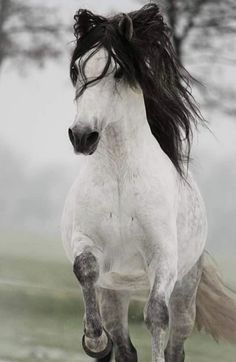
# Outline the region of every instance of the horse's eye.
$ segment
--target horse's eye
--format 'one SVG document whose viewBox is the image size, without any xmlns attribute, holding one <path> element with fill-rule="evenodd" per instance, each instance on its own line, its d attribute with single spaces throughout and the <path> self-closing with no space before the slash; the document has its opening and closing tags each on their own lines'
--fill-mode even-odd
<svg viewBox="0 0 236 362">
<path fill-rule="evenodd" d="M 115 80 L 119 81 L 120 80 L 122 79 L 123 75 L 123 70 L 120 68 L 118 68 L 115 72 L 114 76 Z"/>
</svg>

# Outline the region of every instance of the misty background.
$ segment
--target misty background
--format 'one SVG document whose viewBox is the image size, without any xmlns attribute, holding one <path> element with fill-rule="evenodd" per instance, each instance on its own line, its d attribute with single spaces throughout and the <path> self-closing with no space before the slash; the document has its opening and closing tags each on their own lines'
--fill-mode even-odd
<svg viewBox="0 0 236 362">
<path fill-rule="evenodd" d="M 82 328 L 82 321 L 77 315 L 83 311 L 82 303 L 77 303 L 79 292 L 60 240 L 60 220 L 66 194 L 78 171 L 78 158 L 74 154 L 66 132 L 75 116 L 74 91 L 69 78 L 69 62 L 74 39 L 72 30 L 74 13 L 81 7 L 103 14 L 131 11 L 142 6 L 146 2 L 139 0 L 99 0 L 50 0 L 46 2 L 38 0 L 0 0 L 0 253 L 1 321 L 5 321 L 8 327 L 0 330 L 0 361 L 75 361 L 87 361 L 83 354 L 78 360 L 77 350 L 80 346 L 80 339 L 77 335 L 78 327 Z M 202 85 L 193 85 L 193 91 L 203 115 L 208 122 L 209 129 L 201 128 L 195 134 L 190 167 L 196 178 L 205 201 L 208 214 L 209 234 L 207 247 L 218 263 L 228 285 L 236 288 L 236 106 L 236 44 L 235 39 L 236 5 L 233 0 L 216 1 L 210 0 L 181 1 L 161 0 L 161 4 L 165 17 L 172 29 L 172 40 L 179 58 L 187 69 Z M 215 351 L 215 357 L 210 360 L 233 362 L 236 352 L 227 349 L 228 357 L 224 355 L 226 346 Z M 37 335 L 33 333 L 35 320 L 44 320 L 44 325 Z M 144 351 L 147 338 L 140 334 L 134 338 Z M 55 331 L 60 326 L 61 336 L 51 334 L 52 324 Z M 148 352 L 143 352 L 142 362 L 148 361 Z M 201 340 L 201 346 L 208 348 L 208 343 Z M 133 313 L 139 317 L 138 306 Z M 189 347 L 194 356 L 194 344 Z M 59 321 L 58 316 L 65 316 Z"/>
</svg>

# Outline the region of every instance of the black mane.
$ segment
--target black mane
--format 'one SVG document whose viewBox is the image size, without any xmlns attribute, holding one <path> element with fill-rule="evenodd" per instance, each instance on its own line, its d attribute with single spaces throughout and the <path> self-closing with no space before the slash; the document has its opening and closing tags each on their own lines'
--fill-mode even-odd
<svg viewBox="0 0 236 362">
<path fill-rule="evenodd" d="M 86 10 L 79 10 L 75 16 L 74 32 L 76 39 L 76 46 L 73 53 L 70 68 L 70 73 L 73 84 L 75 85 L 79 71 L 83 78 L 84 83 L 81 93 L 93 83 L 103 78 L 107 73 L 112 59 L 116 60 L 115 64 L 121 67 L 124 79 L 133 87 L 138 84 L 142 88 L 146 109 L 147 119 L 153 134 L 164 151 L 169 157 L 179 173 L 183 176 L 183 165 L 185 161 L 189 162 L 189 158 L 192 135 L 192 124 L 197 126 L 197 121 L 202 119 L 191 93 L 190 83 L 191 77 L 178 61 L 169 37 L 169 30 L 162 17 L 156 4 L 148 4 L 141 9 L 128 14 L 133 24 L 133 38 L 129 40 L 123 36 L 119 30 L 119 24 L 123 14 L 108 18 L 96 15 Z M 88 59 L 101 48 L 106 48 L 108 55 L 107 64 L 102 72 L 97 78 L 90 81 L 86 79 L 84 68 Z M 81 56 L 92 50 L 87 60 L 82 65 L 80 62 Z M 79 67 L 75 64 L 79 60 Z"/>
</svg>

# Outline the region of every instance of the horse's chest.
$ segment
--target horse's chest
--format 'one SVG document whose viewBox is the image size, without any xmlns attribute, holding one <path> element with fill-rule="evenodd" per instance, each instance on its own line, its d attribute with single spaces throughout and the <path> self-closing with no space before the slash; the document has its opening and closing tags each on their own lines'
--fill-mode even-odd
<svg viewBox="0 0 236 362">
<path fill-rule="evenodd" d="M 74 216 L 74 225 L 77 225 L 81 234 L 89 237 L 92 241 L 95 248 L 100 251 L 100 274 L 99 285 L 106 287 L 112 286 L 116 288 L 124 288 L 124 284 L 130 288 L 136 288 L 138 284 L 141 289 L 147 288 L 148 284 L 145 271 L 146 268 L 143 256 L 143 249 L 147 242 L 147 236 L 143 229 L 142 221 L 137 215 L 137 203 L 139 203 L 139 191 L 128 185 L 116 185 L 112 183 L 101 188 L 97 188 L 92 197 L 85 193 L 85 198 L 81 192 L 76 208 Z"/>
<path fill-rule="evenodd" d="M 131 185 L 120 185 L 115 183 L 110 185 L 105 185 L 101 189 L 97 188 L 96 192 L 92 196 L 85 199 L 82 197 L 80 201 L 80 207 L 78 207 L 77 214 L 78 222 L 87 234 L 91 235 L 91 238 L 101 245 L 112 247 L 119 245 L 119 249 L 123 244 L 127 245 L 134 242 L 138 243 L 143 236 L 141 223 L 137 220 L 137 208 L 139 201 L 138 196 L 139 192 L 137 189 L 133 189 Z"/>
<path fill-rule="evenodd" d="M 74 249 L 73 252 L 74 255 L 82 250 L 83 244 L 82 239 L 90 240 L 92 244 L 100 250 L 104 256 L 104 260 L 112 259 L 113 267 L 118 261 L 125 265 L 135 263 L 135 260 L 141 260 L 147 250 L 148 256 L 152 251 L 153 243 L 158 242 L 158 230 L 166 223 L 160 222 L 160 214 L 162 218 L 168 214 L 165 199 L 166 192 L 159 186 L 157 174 L 152 167 L 152 172 L 148 172 L 150 168 L 143 167 L 141 173 L 139 169 L 132 171 L 121 173 L 123 176 L 119 178 L 114 175 L 110 172 L 105 174 L 97 173 L 83 174 L 77 181 L 71 191 L 64 214 L 65 216 L 63 222 L 65 232 L 64 235 L 65 244 L 69 245 L 71 238 Z"/>
</svg>

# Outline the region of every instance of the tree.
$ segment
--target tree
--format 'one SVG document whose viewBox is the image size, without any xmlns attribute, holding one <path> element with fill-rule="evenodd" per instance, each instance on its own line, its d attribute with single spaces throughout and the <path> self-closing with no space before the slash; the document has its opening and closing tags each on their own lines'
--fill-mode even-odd
<svg viewBox="0 0 236 362">
<path fill-rule="evenodd" d="M 44 5 L 32 5 L 29 0 L 0 0 L 0 69 L 5 61 L 17 62 L 18 66 L 27 60 L 35 61 L 39 66 L 43 65 L 46 59 L 56 57 L 60 54 L 60 50 L 59 46 L 63 31 L 65 31 L 65 27 L 58 20 L 56 9 L 50 8 Z"/>
<path fill-rule="evenodd" d="M 209 74 L 215 66 L 228 64 L 226 65 L 236 66 L 236 61 L 231 54 L 235 54 L 234 35 L 236 31 L 236 0 L 152 0 L 160 5 L 163 12 L 170 27 L 172 36 L 173 44 L 180 62 L 186 65 L 200 65 L 205 67 L 205 73 L 201 70 L 197 77 L 200 82 L 205 83 L 205 75 L 207 72 L 209 82 Z M 219 78 L 215 68 L 215 79 L 211 80 L 210 92 L 201 87 L 201 92 L 205 101 L 205 105 L 214 108 L 220 106 L 223 111 L 231 115 L 236 113 L 236 107 L 233 101 L 235 99 L 236 93 L 233 87 L 224 86 L 224 84 L 217 85 L 215 80 Z M 141 0 L 142 4 L 148 1 Z"/>
<path fill-rule="evenodd" d="M 207 48 L 210 43 L 212 47 L 212 37 L 220 36 L 222 39 L 236 32 L 236 4 L 235 0 L 225 0 L 223 1 L 217 0 L 153 0 L 162 6 L 172 33 L 173 45 L 181 62 L 185 44 L 189 40 L 195 48 Z"/>
</svg>

